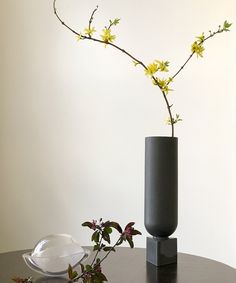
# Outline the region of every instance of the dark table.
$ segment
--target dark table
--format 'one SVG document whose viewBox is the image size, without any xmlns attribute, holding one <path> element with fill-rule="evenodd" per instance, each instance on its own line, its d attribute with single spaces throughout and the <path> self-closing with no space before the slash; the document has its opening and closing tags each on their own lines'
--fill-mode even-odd
<svg viewBox="0 0 236 283">
<path fill-rule="evenodd" d="M 133 249 L 127 248 L 117 248 L 116 252 L 112 254 L 104 261 L 103 270 L 107 277 L 109 283 L 192 283 L 236 283 L 236 269 L 216 261 L 197 256 L 181 253 L 178 254 L 178 263 L 157 268 L 150 264 L 147 264 L 145 258 L 145 249 L 137 248 Z M 10 283 L 12 277 L 17 276 L 24 277 L 33 276 L 36 283 L 59 283 L 68 282 L 62 278 L 45 278 L 29 269 L 25 264 L 22 258 L 22 254 L 27 251 L 13 251 L 15 252 L 4 253 L 0 254 L 0 283 Z"/>
</svg>

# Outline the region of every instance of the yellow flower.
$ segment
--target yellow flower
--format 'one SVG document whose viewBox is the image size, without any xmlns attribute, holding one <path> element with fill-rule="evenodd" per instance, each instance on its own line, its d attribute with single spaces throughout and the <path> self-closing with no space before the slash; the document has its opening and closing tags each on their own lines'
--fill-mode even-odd
<svg viewBox="0 0 236 283">
<path fill-rule="evenodd" d="M 164 79 L 157 79 L 158 85 L 165 94 L 168 94 L 170 90 L 171 91 L 173 90 L 171 89 L 170 89 L 168 85 L 169 79 L 168 80 Z"/>
<path fill-rule="evenodd" d="M 159 86 L 162 91 L 165 92 L 166 96 L 169 92 L 170 91 L 172 91 L 172 89 L 170 89 L 168 85 L 170 81 L 170 78 L 166 80 L 167 79 L 160 79 L 156 77 L 152 77 L 152 83 L 155 85 Z"/>
<path fill-rule="evenodd" d="M 112 42 L 114 41 L 116 37 L 115 35 L 111 35 L 111 30 L 106 28 L 104 29 L 103 30 L 103 34 L 101 34 L 101 37 L 102 39 L 105 43 Z"/>
<path fill-rule="evenodd" d="M 203 57 L 203 54 L 202 54 L 205 49 L 201 44 L 202 43 L 197 43 L 197 41 L 196 41 L 192 44 L 191 49 L 191 51 L 197 54 L 197 58 L 198 56 Z"/>
<path fill-rule="evenodd" d="M 154 62 L 154 63 L 149 64 L 145 70 L 145 74 L 148 75 L 153 76 L 158 70 L 158 64 Z"/>
<path fill-rule="evenodd" d="M 92 37 L 93 33 L 97 31 L 95 29 L 93 26 L 92 28 L 91 27 L 85 28 L 84 32 L 86 32 L 84 33 L 90 37 Z"/>
</svg>

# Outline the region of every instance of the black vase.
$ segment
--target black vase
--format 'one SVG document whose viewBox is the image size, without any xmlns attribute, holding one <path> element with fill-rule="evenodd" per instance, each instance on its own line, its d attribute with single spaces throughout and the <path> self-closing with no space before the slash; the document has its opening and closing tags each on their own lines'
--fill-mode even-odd
<svg viewBox="0 0 236 283">
<path fill-rule="evenodd" d="M 154 238 L 147 238 L 147 260 L 157 266 L 176 262 L 177 258 L 177 239 L 173 239 L 167 238 L 177 229 L 178 217 L 178 139 L 173 137 L 147 137 L 145 141 L 145 225 L 146 229 Z"/>
</svg>

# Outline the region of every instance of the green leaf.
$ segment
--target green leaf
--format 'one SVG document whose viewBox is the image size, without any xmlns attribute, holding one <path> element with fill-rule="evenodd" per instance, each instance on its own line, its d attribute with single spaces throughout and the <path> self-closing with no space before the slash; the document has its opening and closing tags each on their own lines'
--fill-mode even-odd
<svg viewBox="0 0 236 283">
<path fill-rule="evenodd" d="M 231 27 L 232 23 L 228 23 L 227 21 L 224 21 L 223 28 L 224 31 L 229 31 L 229 27 Z"/>
<path fill-rule="evenodd" d="M 141 63 L 139 62 L 138 62 L 134 60 L 133 59 L 133 63 L 135 67 Z"/>
<path fill-rule="evenodd" d="M 101 245 L 97 244 L 95 246 L 94 244 L 93 251 L 95 251 L 100 250 L 100 246 Z"/>
<path fill-rule="evenodd" d="M 110 250 L 115 252 L 115 248 L 113 247 L 105 247 L 102 249 L 106 252 L 110 251 Z"/>
<path fill-rule="evenodd" d="M 73 271 L 72 276 L 71 280 L 72 279 L 75 279 L 78 275 L 79 274 L 75 271 Z"/>
<path fill-rule="evenodd" d="M 102 282 L 107 281 L 108 281 L 106 277 L 103 273 L 100 273 L 100 277 L 102 280 Z"/>
<path fill-rule="evenodd" d="M 101 258 L 97 258 L 96 260 L 96 264 L 99 264 L 101 260 L 99 259 Z"/>
<path fill-rule="evenodd" d="M 98 243 L 100 238 L 100 236 L 99 231 L 96 231 L 92 234 L 91 241 L 95 241 L 93 242 Z"/>
<path fill-rule="evenodd" d="M 109 221 L 105 221 L 107 222 L 104 222 L 102 226 L 105 227 L 110 227 L 111 222 Z"/>
<path fill-rule="evenodd" d="M 102 283 L 102 279 L 97 275 L 96 275 L 94 276 L 93 277 L 93 282 L 96 283 Z"/>
<path fill-rule="evenodd" d="M 113 22 L 113 25 L 116 25 L 120 23 L 120 19 L 119 18 L 115 18 Z"/>
<path fill-rule="evenodd" d="M 85 267 L 86 271 L 91 271 L 92 270 L 92 266 L 90 265 L 86 265 Z"/>
<path fill-rule="evenodd" d="M 118 246 L 122 244 L 123 242 L 123 238 L 120 238 L 117 243 L 116 245 Z"/>
<path fill-rule="evenodd" d="M 112 232 L 112 228 L 110 227 L 106 227 L 104 230 L 109 234 L 113 233 Z"/>
<path fill-rule="evenodd" d="M 107 242 L 110 244 L 110 237 L 108 233 L 107 233 L 105 229 L 102 233 L 102 238 Z"/>
<path fill-rule="evenodd" d="M 68 270 L 67 270 L 69 278 L 70 279 L 72 280 L 76 278 L 78 275 L 77 271 L 73 271 L 73 269 L 71 265 L 69 264 Z"/>
</svg>

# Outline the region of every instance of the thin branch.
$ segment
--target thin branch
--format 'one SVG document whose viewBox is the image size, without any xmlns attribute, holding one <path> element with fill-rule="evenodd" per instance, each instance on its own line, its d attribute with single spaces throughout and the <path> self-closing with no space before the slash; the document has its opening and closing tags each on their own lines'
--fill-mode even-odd
<svg viewBox="0 0 236 283">
<path fill-rule="evenodd" d="M 193 51 L 188 58 L 184 63 L 179 69 L 171 78 L 174 79 L 183 69 L 193 56 L 195 53 L 195 51 Z M 216 32 L 210 33 L 210 35 L 203 40 L 200 44 L 201 45 L 203 45 L 203 43 L 217 34 L 222 32 L 223 30 L 219 28 Z"/>
<path fill-rule="evenodd" d="M 195 52 L 192 52 L 191 54 L 185 62 L 180 68 L 171 78 L 173 79 L 182 71 L 185 66 L 189 61 L 191 59 Z"/>
<path fill-rule="evenodd" d="M 56 0 L 53 0 L 53 7 L 55 16 L 56 16 L 61 23 L 63 25 L 67 28 L 72 32 L 77 35 L 81 35 L 80 34 L 71 28 L 66 24 L 62 21 L 57 12 L 56 5 Z"/>
<path fill-rule="evenodd" d="M 62 25 L 63 25 L 72 32 L 77 35 L 80 36 L 81 39 L 86 40 L 92 40 L 92 41 L 104 44 L 109 45 L 120 51 L 125 54 L 140 65 L 146 70 L 147 70 L 147 67 L 143 62 L 132 55 L 124 49 L 120 47 L 115 44 L 110 42 L 106 42 L 102 40 L 94 38 L 89 36 L 85 36 L 77 32 L 66 24 L 65 23 L 60 17 L 57 11 L 56 6 L 56 0 L 53 0 L 53 5 L 54 13 L 59 21 L 60 21 Z M 169 103 L 165 93 L 159 85 L 158 82 L 157 84 L 158 86 L 161 91 L 166 104 L 167 109 L 170 117 L 170 121 L 172 121 L 173 121 L 172 116 L 172 115 Z M 171 136 L 174 137 L 174 124 L 171 122 L 171 127 L 172 129 Z M 90 20 L 92 23 L 93 16 L 97 9 L 97 7 L 93 12 L 91 16 Z M 155 77 L 152 77 L 156 83 L 157 81 Z"/>
<path fill-rule="evenodd" d="M 165 93 L 161 88 L 158 83 L 158 81 L 156 77 L 154 76 L 152 76 L 152 78 L 154 81 L 156 85 L 158 85 L 161 90 L 162 93 L 166 104 L 167 106 L 168 112 L 170 117 L 171 125 L 172 137 L 174 137 L 174 127 L 173 118 L 171 110 L 171 108 L 173 105 L 174 104 L 170 105 Z"/>
<path fill-rule="evenodd" d="M 101 238 L 99 242 L 99 249 L 97 250 L 93 260 L 91 264 L 92 267 L 97 258 L 98 254 L 100 250 L 99 250 L 101 246 L 103 238 L 102 239 L 102 235 L 100 232 Z"/>
<path fill-rule="evenodd" d="M 65 23 L 60 17 L 57 11 L 56 6 L 56 0 L 53 1 L 54 13 L 58 19 L 61 23 L 63 25 L 75 34 L 81 37 L 81 39 L 87 40 L 91 40 L 100 43 L 112 46 L 120 51 L 124 53 L 139 64 L 143 66 L 144 69 L 147 69 L 146 65 L 141 61 L 136 58 L 125 50 L 114 44 L 110 42 L 106 42 L 102 40 L 91 37 L 86 36 L 82 35 L 78 32 L 73 29 L 66 24 Z M 95 8 L 94 13 L 96 10 Z"/>
<path fill-rule="evenodd" d="M 106 254 L 99 262 L 100 263 L 95 264 L 94 267 L 94 268 L 102 263 L 108 256 L 111 252 L 117 245 L 121 239 L 121 235 L 118 240 L 116 242 Z"/>
<path fill-rule="evenodd" d="M 96 7 L 93 11 L 90 18 L 89 23 L 89 28 L 90 30 L 91 26 L 95 12 L 98 10 L 98 6 L 96 6 Z"/>
</svg>

